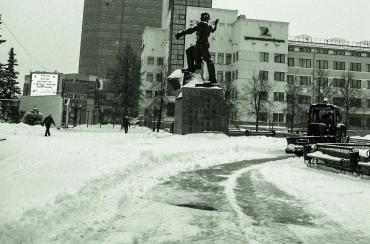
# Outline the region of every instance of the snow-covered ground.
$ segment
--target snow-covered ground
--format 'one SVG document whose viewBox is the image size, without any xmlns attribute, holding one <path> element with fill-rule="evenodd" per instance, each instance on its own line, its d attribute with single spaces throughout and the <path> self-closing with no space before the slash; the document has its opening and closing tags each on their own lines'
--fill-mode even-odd
<svg viewBox="0 0 370 244">
<path fill-rule="evenodd" d="M 196 235 L 198 229 L 193 225 L 184 223 L 191 220 L 188 212 L 160 202 L 150 201 L 143 196 L 154 187 L 180 172 L 210 167 L 216 165 L 260 158 L 270 158 L 283 155 L 286 143 L 284 138 L 252 137 L 238 137 L 230 138 L 222 134 L 195 134 L 183 136 L 170 134 L 165 132 L 155 133 L 143 127 L 132 128 L 128 135 L 110 126 L 86 128 L 82 126 L 67 130 L 51 129 L 51 137 L 43 137 L 44 128 L 39 126 L 33 127 L 22 124 L 16 125 L 0 124 L 0 139 L 7 138 L 0 142 L 0 243 L 129 243 L 140 236 L 149 243 L 158 243 L 182 240 L 183 235 Z M 368 180 L 310 168 L 304 165 L 300 157 L 254 166 L 266 180 L 285 192 L 306 203 L 310 211 L 323 213 L 344 228 L 366 235 L 370 227 L 370 185 Z M 225 186 L 225 192 L 231 196 L 236 180 L 244 172 L 242 171 L 229 178 L 231 183 Z M 169 233 L 166 240 L 151 233 L 153 224 L 158 229 L 165 229 Z M 241 218 L 243 213 L 234 205 L 235 215 Z"/>
<path fill-rule="evenodd" d="M 79 127 L 67 130 L 51 130 L 51 137 L 43 137 L 44 128 L 39 126 L 33 127 L 22 124 L 16 125 L 0 124 L 0 137 L 8 139 L 0 143 L 0 222 L 0 242 L 11 243 L 12 237 L 16 240 L 34 240 L 38 243 L 54 240 L 64 242 L 70 238 L 64 235 L 56 236 L 50 230 L 61 228 L 68 218 L 82 220 L 77 218 L 92 212 L 95 216 L 85 216 L 85 221 L 94 221 L 98 223 L 114 216 L 118 203 L 124 198 L 138 198 L 160 181 L 181 171 L 207 167 L 213 165 L 247 159 L 270 157 L 282 153 L 284 146 L 284 140 L 279 138 L 249 137 L 230 138 L 222 134 L 196 134 L 184 136 L 170 134 L 165 132 L 153 133 L 149 129 L 138 127 L 133 129 L 127 134 L 122 133 L 119 129 L 108 126 L 102 127 Z M 90 201 L 97 201 L 93 205 Z"/>
</svg>

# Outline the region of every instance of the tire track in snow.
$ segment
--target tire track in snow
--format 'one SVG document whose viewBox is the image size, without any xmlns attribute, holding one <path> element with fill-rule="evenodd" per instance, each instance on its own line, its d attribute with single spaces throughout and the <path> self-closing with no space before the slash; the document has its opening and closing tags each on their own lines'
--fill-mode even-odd
<svg viewBox="0 0 370 244">
<path fill-rule="evenodd" d="M 224 192 L 229 203 L 234 211 L 237 215 L 239 220 L 239 226 L 244 236 L 247 243 L 260 243 L 256 239 L 257 236 L 252 232 L 253 225 L 255 221 L 250 217 L 245 214 L 243 210 L 238 203 L 237 196 L 234 190 L 237 188 L 237 181 L 240 177 L 248 172 L 253 170 L 257 168 L 259 163 L 260 164 L 283 159 L 281 157 L 272 159 L 271 158 L 260 160 L 255 160 L 259 162 L 257 165 L 247 166 L 247 167 L 237 171 L 231 175 L 228 179 L 224 184 Z"/>
</svg>

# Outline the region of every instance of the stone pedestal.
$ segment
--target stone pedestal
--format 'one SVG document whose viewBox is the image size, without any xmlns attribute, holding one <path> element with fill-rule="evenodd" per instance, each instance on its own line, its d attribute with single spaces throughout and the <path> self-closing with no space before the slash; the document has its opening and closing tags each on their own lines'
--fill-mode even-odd
<svg viewBox="0 0 370 244">
<path fill-rule="evenodd" d="M 175 103 L 175 111 L 174 134 L 182 134 L 197 133 L 207 131 L 213 131 L 224 132 L 227 126 L 226 119 L 226 113 L 223 90 L 219 88 L 186 87 L 182 87 L 181 92 Z"/>
</svg>

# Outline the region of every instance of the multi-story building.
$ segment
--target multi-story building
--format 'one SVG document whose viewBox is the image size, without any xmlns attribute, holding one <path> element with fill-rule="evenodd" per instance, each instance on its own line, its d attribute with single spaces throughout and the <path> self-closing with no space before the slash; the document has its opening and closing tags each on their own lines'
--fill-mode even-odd
<svg viewBox="0 0 370 244">
<path fill-rule="evenodd" d="M 168 54 L 167 50 L 169 49 L 168 33 L 168 29 L 156 28 L 146 28 L 143 35 L 143 50 L 141 56 L 141 78 L 140 95 L 141 95 L 139 103 L 140 109 L 140 114 L 147 116 L 144 120 L 149 121 L 158 110 L 160 95 L 161 91 L 165 90 L 168 66 Z"/>
<path fill-rule="evenodd" d="M 115 68 L 120 51 L 126 44 L 130 44 L 140 57 L 141 45 L 141 39 L 143 31 L 146 26 L 157 27 L 161 27 L 162 9 L 162 0 L 85 0 L 84 5 L 84 10 L 82 28 L 80 53 L 79 70 L 79 74 L 92 74 L 101 77 L 106 77 L 109 70 Z"/>
<path fill-rule="evenodd" d="M 196 42 L 196 34 L 188 35 L 177 43 L 173 38 L 174 33 L 181 29 L 189 28 L 197 23 L 202 12 L 210 13 L 212 22 L 216 18 L 220 19 L 217 31 L 210 36 L 210 51 L 215 64 L 218 83 L 224 84 L 231 84 L 231 96 L 234 106 L 230 119 L 242 123 L 255 123 L 255 115 L 249 111 L 248 103 L 250 98 L 246 88 L 253 81 L 253 77 L 260 79 L 268 80 L 270 88 L 266 98 L 268 106 L 266 110 L 258 116 L 261 124 L 276 125 L 285 125 L 290 123 L 290 113 L 288 106 L 290 84 L 295 84 L 299 89 L 295 119 L 295 124 L 303 126 L 306 120 L 306 110 L 311 103 L 322 102 L 324 97 L 328 97 L 330 101 L 339 106 L 343 106 L 343 98 L 338 91 L 342 83 L 344 73 L 350 71 L 351 75 L 350 87 L 354 89 L 357 97 L 351 98 L 351 107 L 349 121 L 351 127 L 370 127 L 370 98 L 370 47 L 369 42 L 352 43 L 339 39 L 322 40 L 318 41 L 306 36 L 288 39 L 288 29 L 289 23 L 275 21 L 248 19 L 244 15 L 239 16 L 236 10 L 213 9 L 187 6 L 185 11 L 185 28 L 168 29 L 170 48 L 160 47 L 155 43 L 152 47 L 150 43 L 149 32 L 155 30 L 147 29 L 147 43 L 144 47 L 142 59 L 143 65 L 142 72 L 146 72 L 145 57 L 154 48 L 159 56 L 169 57 L 170 70 L 186 67 L 185 49 Z M 166 115 L 172 117 L 175 100 L 174 94 L 169 93 Z M 181 52 L 174 53 L 174 47 L 181 44 Z M 174 63 L 175 58 L 183 61 Z M 172 26 L 167 24 L 167 29 Z M 171 22 L 167 18 L 167 23 Z"/>
<path fill-rule="evenodd" d="M 368 41 L 360 42 L 351 42 L 341 39 L 315 39 L 304 34 L 303 36 L 291 37 L 289 41 L 288 70 L 288 74 L 287 78 L 288 82 L 294 82 L 298 83 L 301 90 L 298 100 L 298 104 L 302 109 L 301 113 L 298 117 L 298 121 L 305 121 L 304 110 L 312 103 L 320 103 L 325 96 L 332 103 L 339 106 L 343 112 L 343 118 L 345 119 L 345 101 L 348 97 L 350 106 L 348 122 L 350 127 L 365 128 L 370 129 L 370 44 Z M 344 84 L 348 83 L 348 87 Z"/>
</svg>

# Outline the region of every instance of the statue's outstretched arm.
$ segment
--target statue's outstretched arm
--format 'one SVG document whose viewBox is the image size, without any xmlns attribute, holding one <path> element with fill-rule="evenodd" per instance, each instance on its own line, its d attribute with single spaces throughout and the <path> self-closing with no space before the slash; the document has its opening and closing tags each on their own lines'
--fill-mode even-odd
<svg viewBox="0 0 370 244">
<path fill-rule="evenodd" d="M 188 28 L 188 29 L 181 31 L 175 34 L 176 39 L 178 39 L 182 36 L 184 36 L 188 34 L 191 34 L 197 31 L 198 30 L 198 26 L 196 24 L 196 26 Z"/>
<path fill-rule="evenodd" d="M 212 33 L 216 31 L 219 20 L 220 19 L 217 19 L 213 22 L 214 26 L 215 27 L 210 26 L 210 29 L 212 30 L 210 30 Z"/>
</svg>

